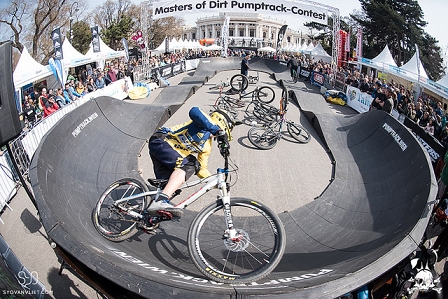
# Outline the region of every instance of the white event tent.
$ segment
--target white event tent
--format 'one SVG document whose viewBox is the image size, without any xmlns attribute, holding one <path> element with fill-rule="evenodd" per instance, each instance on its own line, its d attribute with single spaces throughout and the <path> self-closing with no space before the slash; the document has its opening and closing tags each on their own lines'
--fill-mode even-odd
<svg viewBox="0 0 448 299">
<path fill-rule="evenodd" d="M 62 45 L 63 57 L 62 61 L 64 69 L 65 68 L 75 67 L 80 65 L 84 65 L 94 61 L 91 57 L 84 55 L 75 49 L 68 40 L 66 37 Z"/>
<path fill-rule="evenodd" d="M 53 75 L 53 74 L 49 66 L 44 66 L 36 61 L 31 56 L 25 46 L 24 47 L 17 65 L 13 73 L 13 78 L 15 89 L 18 89 L 28 84 L 43 78 Z"/>
<path fill-rule="evenodd" d="M 414 82 L 421 82 L 419 81 L 425 82 L 428 80 L 428 76 L 420 60 L 417 56 L 416 52 L 412 57 L 407 63 L 400 67 L 400 73 L 405 77 L 410 80 Z"/>
<path fill-rule="evenodd" d="M 91 61 L 94 61 L 98 63 L 100 68 L 104 68 L 105 60 L 110 60 L 116 58 L 124 57 L 126 56 L 125 51 L 116 51 L 112 49 L 107 45 L 103 42 L 103 41 L 99 36 L 100 52 L 95 52 L 93 51 L 93 47 L 92 43 L 90 44 L 88 52 L 85 55 L 86 57 L 91 59 Z"/>
<path fill-rule="evenodd" d="M 310 56 L 315 60 L 321 60 L 328 63 L 331 63 L 332 59 L 332 55 L 331 57 L 323 48 L 319 42 L 311 51 Z"/>
</svg>

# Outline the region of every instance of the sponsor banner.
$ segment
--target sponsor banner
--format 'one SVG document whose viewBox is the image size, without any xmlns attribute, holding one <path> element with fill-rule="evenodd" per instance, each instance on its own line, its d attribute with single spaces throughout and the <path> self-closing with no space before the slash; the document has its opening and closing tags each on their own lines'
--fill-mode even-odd
<svg viewBox="0 0 448 299">
<path fill-rule="evenodd" d="M 417 139 L 422 145 L 425 150 L 427 151 L 432 163 L 436 163 L 439 158 L 444 156 L 446 150 L 444 146 L 437 140 L 433 136 L 426 133 L 423 128 L 413 121 L 406 117 L 403 124 L 411 130 Z"/>
<path fill-rule="evenodd" d="M 177 16 L 184 13 L 209 14 L 218 14 L 222 12 L 251 13 L 265 14 L 266 15 L 280 17 L 283 19 L 295 19 L 297 24 L 299 18 L 303 22 L 314 22 L 326 25 L 328 24 L 328 9 L 314 5 L 282 0 L 265 0 L 261 2 L 257 0 L 231 0 L 227 1 L 211 0 L 198 0 L 194 1 L 186 0 L 168 0 L 170 1 L 153 2 L 153 19 L 158 19 L 173 16 Z"/>
<path fill-rule="evenodd" d="M 323 86 L 325 82 L 325 77 L 322 73 L 316 72 L 312 72 L 311 79 L 311 84 L 318 86 Z"/>
<path fill-rule="evenodd" d="M 53 43 L 55 55 L 55 59 L 60 60 L 64 59 L 63 58 L 62 40 L 60 32 L 60 28 L 57 28 L 52 31 L 51 38 Z"/>
<path fill-rule="evenodd" d="M 311 72 L 305 69 L 300 69 L 300 73 L 299 71 L 300 76 L 308 78 L 310 76 Z"/>
<path fill-rule="evenodd" d="M 363 113 L 369 111 L 371 103 L 372 103 L 373 99 L 371 95 L 367 93 L 363 92 L 362 92 L 357 88 L 351 86 L 347 86 L 347 90 L 346 94 L 347 98 L 347 105 L 351 107 L 355 110 L 360 113 Z"/>
</svg>

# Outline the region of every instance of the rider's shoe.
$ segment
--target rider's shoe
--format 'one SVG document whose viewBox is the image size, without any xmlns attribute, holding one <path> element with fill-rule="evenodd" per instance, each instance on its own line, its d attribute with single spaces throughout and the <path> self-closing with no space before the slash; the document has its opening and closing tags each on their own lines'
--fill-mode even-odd
<svg viewBox="0 0 448 299">
<path fill-rule="evenodd" d="M 173 216 L 178 217 L 182 217 L 183 213 L 183 209 L 176 207 L 172 204 L 170 202 L 164 194 L 161 194 L 157 200 L 154 200 L 150 205 L 147 210 L 150 215 L 157 215 L 159 210 L 160 211 L 165 211 L 171 213 Z"/>
</svg>

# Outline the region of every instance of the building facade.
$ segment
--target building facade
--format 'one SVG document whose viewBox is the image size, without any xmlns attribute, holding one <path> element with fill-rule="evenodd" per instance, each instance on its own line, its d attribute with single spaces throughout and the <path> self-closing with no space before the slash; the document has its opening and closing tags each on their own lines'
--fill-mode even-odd
<svg viewBox="0 0 448 299">
<path fill-rule="evenodd" d="M 268 46 L 276 48 L 279 29 L 287 23 L 282 20 L 272 18 L 264 15 L 253 13 L 220 13 L 219 15 L 200 18 L 196 21 L 196 27 L 192 27 L 184 28 L 182 40 L 200 40 L 204 39 L 209 40 L 214 39 L 219 45 L 223 23 L 226 17 L 230 17 L 229 32 L 229 46 L 237 47 L 258 48 Z M 287 30 L 282 41 L 282 49 L 288 45 L 301 45 L 304 43 L 309 44 L 311 38 L 301 32 L 288 29 Z"/>
</svg>

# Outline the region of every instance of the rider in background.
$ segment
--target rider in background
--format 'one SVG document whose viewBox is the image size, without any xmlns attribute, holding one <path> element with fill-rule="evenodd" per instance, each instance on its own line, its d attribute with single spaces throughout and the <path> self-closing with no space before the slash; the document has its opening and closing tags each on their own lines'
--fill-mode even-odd
<svg viewBox="0 0 448 299">
<path fill-rule="evenodd" d="M 154 172 L 157 179 L 169 179 L 162 192 L 155 199 L 148 208 L 149 215 L 161 210 L 169 212 L 174 216 L 181 217 L 184 210 L 175 207 L 170 203 L 170 199 L 174 192 L 187 180 L 194 174 L 201 178 L 205 178 L 211 175 L 207 168 L 208 164 L 208 159 L 211 153 L 212 145 L 212 137 L 216 137 L 217 141 L 224 144 L 228 149 L 228 141 L 232 140 L 231 131 L 236 123 L 229 113 L 221 110 L 215 111 L 208 115 L 197 107 L 192 107 L 189 112 L 190 121 L 182 124 L 170 127 L 160 127 L 151 137 L 149 143 L 149 151 L 153 164 Z"/>
<path fill-rule="evenodd" d="M 286 66 L 290 68 L 290 72 L 292 79 L 294 76 L 294 72 L 296 73 L 298 72 L 299 62 L 295 56 L 292 56 L 288 61 Z"/>
</svg>

